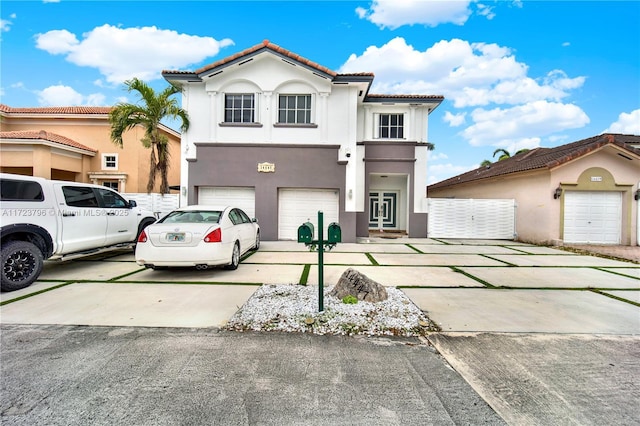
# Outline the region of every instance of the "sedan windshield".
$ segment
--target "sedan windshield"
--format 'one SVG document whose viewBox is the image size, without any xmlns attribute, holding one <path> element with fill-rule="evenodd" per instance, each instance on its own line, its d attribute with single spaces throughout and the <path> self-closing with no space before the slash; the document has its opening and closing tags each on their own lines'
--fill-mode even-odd
<svg viewBox="0 0 640 426">
<path fill-rule="evenodd" d="M 213 223 L 219 223 L 220 218 L 222 215 L 222 211 L 173 211 L 158 222 L 160 223 L 198 223 L 202 222 Z"/>
</svg>

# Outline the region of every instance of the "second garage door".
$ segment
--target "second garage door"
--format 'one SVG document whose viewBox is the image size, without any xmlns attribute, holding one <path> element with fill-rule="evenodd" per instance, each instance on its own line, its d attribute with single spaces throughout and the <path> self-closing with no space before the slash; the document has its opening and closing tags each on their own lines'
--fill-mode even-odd
<svg viewBox="0 0 640 426">
<path fill-rule="evenodd" d="M 325 233 L 329 223 L 334 222 L 338 222 L 339 216 L 339 192 L 335 190 L 301 189 L 280 189 L 278 196 L 278 238 L 282 240 L 293 240 L 297 239 L 297 230 L 300 225 L 307 221 L 311 221 L 314 225 L 316 232 L 315 238 L 317 238 L 317 214 L 319 210 L 323 210 L 323 218 Z"/>
<path fill-rule="evenodd" d="M 566 191 L 564 203 L 564 242 L 569 243 L 619 244 L 621 239 L 622 203 L 622 194 L 618 192 L 571 191 Z"/>
<path fill-rule="evenodd" d="M 251 218 L 255 218 L 255 189 L 243 187 L 199 187 L 198 192 L 198 204 L 221 206 L 227 205 L 241 208 Z"/>
</svg>

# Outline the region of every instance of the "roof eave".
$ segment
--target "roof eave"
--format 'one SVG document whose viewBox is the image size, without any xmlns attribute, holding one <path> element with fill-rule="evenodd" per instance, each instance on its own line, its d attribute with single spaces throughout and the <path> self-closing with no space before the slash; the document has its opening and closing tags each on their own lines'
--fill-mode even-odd
<svg viewBox="0 0 640 426">
<path fill-rule="evenodd" d="M 96 155 L 98 151 L 89 148 L 85 149 L 46 139 L 38 138 L 6 138 L 0 139 L 0 145 L 33 145 L 35 144 L 48 146 L 66 151 L 72 152 L 84 155 L 92 156 L 92 157 Z"/>
</svg>

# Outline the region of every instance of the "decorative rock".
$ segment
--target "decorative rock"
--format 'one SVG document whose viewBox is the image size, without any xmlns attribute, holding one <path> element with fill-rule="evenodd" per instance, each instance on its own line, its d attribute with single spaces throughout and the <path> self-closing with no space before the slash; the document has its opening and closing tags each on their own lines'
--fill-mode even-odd
<svg viewBox="0 0 640 426">
<path fill-rule="evenodd" d="M 351 268 L 349 268 L 343 273 L 338 282 L 328 295 L 341 299 L 349 295 L 356 297 L 359 301 L 374 302 L 379 302 L 387 299 L 388 295 L 385 287 L 369 278 L 365 275 Z"/>
</svg>

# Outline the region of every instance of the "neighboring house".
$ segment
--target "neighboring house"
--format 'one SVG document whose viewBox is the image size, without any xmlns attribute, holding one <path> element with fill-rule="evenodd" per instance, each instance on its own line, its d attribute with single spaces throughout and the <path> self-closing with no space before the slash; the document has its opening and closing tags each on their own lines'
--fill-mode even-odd
<svg viewBox="0 0 640 426">
<path fill-rule="evenodd" d="M 266 240 L 296 239 L 298 226 L 310 219 L 315 224 L 318 210 L 323 210 L 325 226 L 334 221 L 341 224 L 343 242 L 354 242 L 357 236 L 368 236 L 371 229 L 406 232 L 413 237 L 426 237 L 427 226 L 425 189 L 427 176 L 428 116 L 443 100 L 443 96 L 425 95 L 375 95 L 368 93 L 374 78 L 372 73 L 340 74 L 265 40 L 260 44 L 194 71 L 164 71 L 163 76 L 170 82 L 183 88 L 182 106 L 190 114 L 190 129 L 182 135 L 181 179 L 183 204 L 208 203 L 239 205 L 260 221 L 262 238 Z"/>
<path fill-rule="evenodd" d="M 544 244 L 560 244 L 581 243 L 638 245 L 638 215 L 640 171 L 640 148 L 640 136 L 613 134 L 604 134 L 553 148 L 538 148 L 428 186 L 427 191 L 430 198 L 515 199 L 517 203 L 516 224 L 517 237 L 521 241 Z"/>
<path fill-rule="evenodd" d="M 91 183 L 107 186 L 120 192 L 137 193 L 147 193 L 150 151 L 142 145 L 141 140 L 144 136 L 144 128 L 138 127 L 125 133 L 122 149 L 110 141 L 110 128 L 108 117 L 111 107 L 57 107 L 13 108 L 0 103 L 0 168 L 1 172 L 37 176 L 52 179 Z M 180 180 L 180 134 L 161 124 L 161 130 L 169 139 L 172 160 L 169 172 L 169 185 L 178 185 Z M 160 179 L 157 178 L 155 192 L 159 191 Z"/>
</svg>

